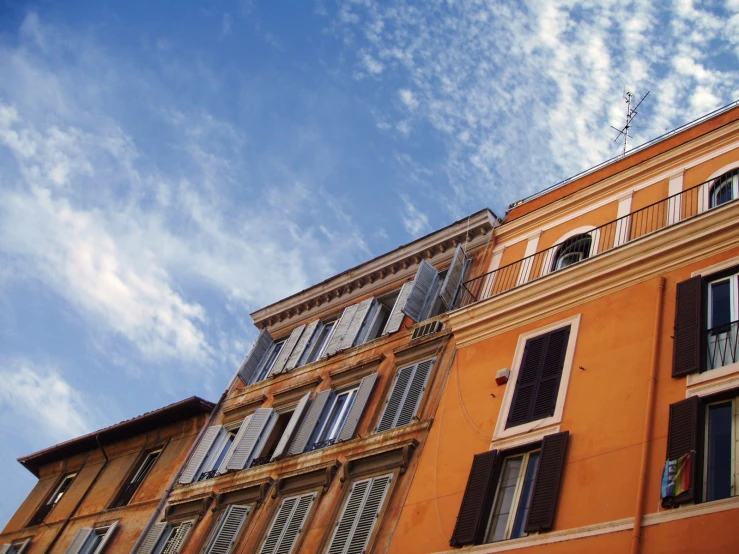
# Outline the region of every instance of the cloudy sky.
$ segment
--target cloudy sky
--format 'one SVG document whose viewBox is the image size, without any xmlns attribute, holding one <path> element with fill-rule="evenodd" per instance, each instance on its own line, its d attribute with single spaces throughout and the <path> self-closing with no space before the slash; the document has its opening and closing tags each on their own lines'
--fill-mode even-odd
<svg viewBox="0 0 739 554">
<path fill-rule="evenodd" d="M 619 153 L 612 126 L 624 125 L 624 88 L 640 97 L 651 90 L 635 121 L 633 145 L 639 144 L 739 98 L 739 0 L 654 2 L 650 0 L 524 0 L 421 2 L 328 1 L 177 2 L 152 8 L 150 1 L 0 1 L 0 471 L 4 475 L 0 505 L 1 527 L 36 481 L 14 458 L 195 394 L 217 400 L 255 336 L 249 312 L 487 206 L 502 216 L 510 203 Z"/>
</svg>

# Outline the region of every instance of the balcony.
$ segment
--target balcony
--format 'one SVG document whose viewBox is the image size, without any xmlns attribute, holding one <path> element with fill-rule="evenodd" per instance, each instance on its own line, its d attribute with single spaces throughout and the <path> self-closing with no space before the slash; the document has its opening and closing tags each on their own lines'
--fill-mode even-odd
<svg viewBox="0 0 739 554">
<path fill-rule="evenodd" d="M 708 357 L 706 370 L 711 370 L 735 363 L 739 360 L 739 320 L 710 329 L 706 332 L 707 351 Z"/>
<path fill-rule="evenodd" d="M 737 194 L 726 194 L 722 186 L 727 180 L 739 178 L 739 168 L 719 178 L 699 184 L 584 233 L 568 239 L 560 243 L 463 283 L 458 302 L 459 308 L 493 297 L 542 278 L 552 273 L 626 245 L 666 228 L 697 217 L 709 210 L 737 200 Z"/>
</svg>

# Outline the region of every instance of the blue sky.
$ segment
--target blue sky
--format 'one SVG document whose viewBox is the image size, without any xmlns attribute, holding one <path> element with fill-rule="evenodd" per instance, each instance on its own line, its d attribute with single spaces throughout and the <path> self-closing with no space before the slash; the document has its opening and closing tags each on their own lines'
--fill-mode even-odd
<svg viewBox="0 0 739 554">
<path fill-rule="evenodd" d="M 659 3 L 648 0 L 448 2 L 207 2 L 67 1 L 62 3 L 5 1 L 0 4 L 0 471 L 5 477 L 0 496 L 0 526 L 8 519 L 36 481 L 14 458 L 195 394 L 215 401 L 227 385 L 256 334 L 249 312 L 487 206 L 502 216 L 508 204 L 619 153 L 611 126 L 623 126 L 624 86 L 639 96 L 651 91 L 634 124 L 635 145 L 739 98 L 739 0 Z"/>
</svg>

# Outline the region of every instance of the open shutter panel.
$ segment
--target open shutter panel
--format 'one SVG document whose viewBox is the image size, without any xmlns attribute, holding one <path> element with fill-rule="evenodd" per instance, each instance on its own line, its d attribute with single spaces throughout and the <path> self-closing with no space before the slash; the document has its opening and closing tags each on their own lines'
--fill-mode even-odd
<svg viewBox="0 0 739 554">
<path fill-rule="evenodd" d="M 539 375 L 539 369 L 545 354 L 548 341 L 548 335 L 543 335 L 527 340 L 515 385 L 514 394 L 505 428 L 508 428 L 528 422 L 532 409 L 536 387 Z"/>
<path fill-rule="evenodd" d="M 168 522 L 158 522 L 152 526 L 143 542 L 138 550 L 138 554 L 152 554 L 152 553 L 157 545 L 168 526 Z"/>
<path fill-rule="evenodd" d="M 399 370 L 385 404 L 384 410 L 377 427 L 376 432 L 382 432 L 390 429 L 394 427 L 395 423 L 415 366 L 406 366 Z"/>
<path fill-rule="evenodd" d="M 237 446 L 241 441 L 248 428 L 248 426 L 253 414 L 251 414 L 246 416 L 240 425 L 239 429 L 236 434 L 226 455 L 218 468 L 216 468 L 220 474 L 224 473 L 228 471 L 228 465 L 234 453 Z"/>
<path fill-rule="evenodd" d="M 108 543 L 111 539 L 117 527 L 119 520 L 116 520 L 107 530 L 101 541 L 98 546 L 92 554 L 100 554 L 105 552 L 105 548 Z"/>
<path fill-rule="evenodd" d="M 275 412 L 272 408 L 259 408 L 252 415 L 241 437 L 237 442 L 238 437 L 234 440 L 231 457 L 225 469 L 232 470 L 238 470 L 245 469 L 249 461 L 253 454 L 258 442 L 269 422 L 273 420 L 273 416 Z"/>
<path fill-rule="evenodd" d="M 293 352 L 300 340 L 306 327 L 305 325 L 300 325 L 292 331 L 279 353 L 275 362 L 270 370 L 270 375 L 275 375 L 286 369 L 287 363 Z"/>
<path fill-rule="evenodd" d="M 274 342 L 268 330 L 264 328 L 261 332 L 247 355 L 241 365 L 238 374 L 243 383 L 248 385 L 254 379 L 255 375 L 265 356 L 273 345 Z"/>
<path fill-rule="evenodd" d="M 7 554 L 11 546 L 11 544 L 7 543 L 6 544 L 0 545 L 0 554 Z"/>
<path fill-rule="evenodd" d="M 565 456 L 569 435 L 567 431 L 543 437 L 541 453 L 536 475 L 533 486 L 530 508 L 525 528 L 526 533 L 542 531 L 552 529 L 560 486 L 565 464 Z"/>
<path fill-rule="evenodd" d="M 705 362 L 703 334 L 704 324 L 703 282 L 701 276 L 697 276 L 677 284 L 676 304 L 674 338 L 674 350 L 672 376 L 679 377 L 701 371 Z"/>
<path fill-rule="evenodd" d="M 191 520 L 180 524 L 177 528 L 172 539 L 164 550 L 159 554 L 178 554 L 187 537 L 192 527 L 193 523 Z"/>
<path fill-rule="evenodd" d="M 402 287 L 390 314 L 387 322 L 382 334 L 389 334 L 397 332 L 401 327 L 405 314 L 403 310 L 413 287 L 413 281 L 405 283 Z"/>
<path fill-rule="evenodd" d="M 364 480 L 353 483 L 347 499 L 343 508 L 342 513 L 336 525 L 332 539 L 326 554 L 344 554 L 346 546 L 351 539 L 352 531 L 355 525 L 357 517 L 363 503 L 370 484 L 370 480 Z"/>
<path fill-rule="evenodd" d="M 570 326 L 549 332 L 545 354 L 543 358 L 530 419 L 532 421 L 548 417 L 554 414 L 570 332 Z"/>
<path fill-rule="evenodd" d="M 402 311 L 416 322 L 420 321 L 425 318 L 424 309 L 428 297 L 438 278 L 438 270 L 426 260 L 422 260 L 419 266 L 415 277 L 413 281 L 413 285 Z"/>
<path fill-rule="evenodd" d="M 190 483 L 195 479 L 202 464 L 212 447 L 215 440 L 218 436 L 222 428 L 219 424 L 208 428 L 203 435 L 199 443 L 179 479 L 179 483 L 184 484 Z"/>
<path fill-rule="evenodd" d="M 65 552 L 65 554 L 79 554 L 82 548 L 87 540 L 93 532 L 93 528 L 82 527 L 77 533 L 72 541 L 70 545 Z"/>
<path fill-rule="evenodd" d="M 360 383 L 356 396 L 347 416 L 343 426 L 338 436 L 338 442 L 349 440 L 354 436 L 358 424 L 377 378 L 377 372 L 364 377 Z"/>
<path fill-rule="evenodd" d="M 288 451 L 288 455 L 294 455 L 302 453 L 304 451 L 325 406 L 332 393 L 330 389 L 317 393 L 308 410 Z"/>
<path fill-rule="evenodd" d="M 494 474 L 497 455 L 497 451 L 493 450 L 474 456 L 472 465 L 451 540 L 450 545 L 454 547 L 481 543 L 484 535 L 489 513 L 495 492 Z"/>
<path fill-rule="evenodd" d="M 306 327 L 299 340 L 293 349 L 289 357 L 285 366 L 285 370 L 291 370 L 298 366 L 298 364 L 312 338 L 317 332 L 320 333 L 320 329 L 323 327 L 323 323 L 319 320 L 315 320 Z"/>
<path fill-rule="evenodd" d="M 347 548 L 347 553 L 361 553 L 366 552 L 367 545 L 376 522 L 379 517 L 391 480 L 391 475 L 384 475 L 373 479 L 368 490 L 365 502 L 360 512 L 354 529 Z"/>
<path fill-rule="evenodd" d="M 295 433 L 303 415 L 304 414 L 309 403 L 310 393 L 309 391 L 300 399 L 276 447 L 271 460 L 274 460 L 281 456 L 286 452 L 292 438 Z"/>
<path fill-rule="evenodd" d="M 328 356 L 335 354 L 339 349 L 345 334 L 351 324 L 358 307 L 356 304 L 346 308 L 334 327 L 330 340 L 326 348 L 325 353 Z"/>
<path fill-rule="evenodd" d="M 205 554 L 229 554 L 234 543 L 250 511 L 250 507 L 241 505 L 230 505 L 223 515 L 219 523 L 218 529 Z"/>
<path fill-rule="evenodd" d="M 418 407 L 422 398 L 431 369 L 435 361 L 435 357 L 431 359 L 423 361 L 416 364 L 414 372 L 409 384 L 407 392 L 403 401 L 394 427 L 398 427 L 409 424 L 416 415 Z"/>
<path fill-rule="evenodd" d="M 669 414 L 669 423 L 667 445 L 667 460 L 675 460 L 684 455 L 692 452 L 690 483 L 689 490 L 670 500 L 671 505 L 679 504 L 693 500 L 699 501 L 701 485 L 698 481 L 698 476 L 703 472 L 698 472 L 703 451 L 703 414 L 704 410 L 702 402 L 698 396 L 694 396 L 670 405 Z"/>
<path fill-rule="evenodd" d="M 359 303 L 350 323 L 339 344 L 339 350 L 349 349 L 353 346 L 365 321 L 369 314 L 373 305 L 377 301 L 373 298 L 368 298 Z"/>
<path fill-rule="evenodd" d="M 463 280 L 467 258 L 460 243 L 456 248 L 453 258 L 442 285 L 440 292 L 440 297 L 448 309 L 452 309 L 455 298 Z"/>
</svg>

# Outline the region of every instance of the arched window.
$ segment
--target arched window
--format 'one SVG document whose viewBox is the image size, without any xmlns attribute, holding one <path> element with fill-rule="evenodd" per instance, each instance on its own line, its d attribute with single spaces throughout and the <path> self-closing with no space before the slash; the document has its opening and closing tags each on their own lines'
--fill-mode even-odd
<svg viewBox="0 0 739 554">
<path fill-rule="evenodd" d="M 560 270 L 585 259 L 590 255 L 592 243 L 592 237 L 588 234 L 580 234 L 569 238 L 564 241 L 555 255 L 552 267 L 552 271 Z"/>
<path fill-rule="evenodd" d="M 710 192 L 710 207 L 714 208 L 739 197 L 739 172 L 735 170 L 719 177 L 711 187 Z"/>
</svg>

